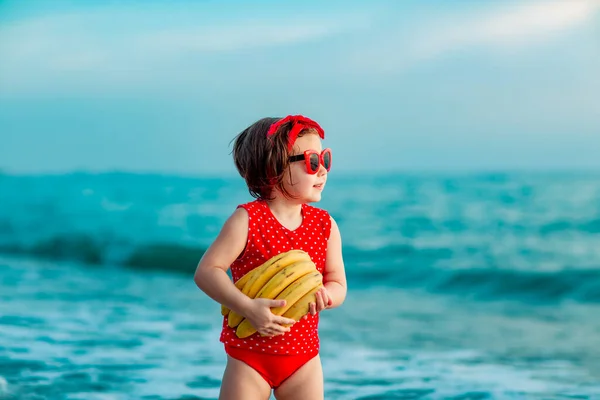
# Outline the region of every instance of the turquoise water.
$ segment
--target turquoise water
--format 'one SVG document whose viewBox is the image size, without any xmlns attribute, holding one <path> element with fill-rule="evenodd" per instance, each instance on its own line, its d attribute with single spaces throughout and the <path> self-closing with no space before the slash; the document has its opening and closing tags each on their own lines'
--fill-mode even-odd
<svg viewBox="0 0 600 400">
<path fill-rule="evenodd" d="M 422 175 L 339 177 L 332 174 L 321 203 L 339 221 L 349 282 L 349 297 L 342 308 L 325 311 L 320 327 L 327 399 L 519 399 L 600 398 L 600 174 L 552 174 Z M 0 398 L 21 399 L 149 399 L 216 398 L 225 361 L 219 341 L 220 308 L 195 287 L 191 277 L 198 260 L 236 204 L 251 200 L 239 179 L 203 179 L 150 175 L 110 174 L 33 177 L 0 176 Z"/>
</svg>

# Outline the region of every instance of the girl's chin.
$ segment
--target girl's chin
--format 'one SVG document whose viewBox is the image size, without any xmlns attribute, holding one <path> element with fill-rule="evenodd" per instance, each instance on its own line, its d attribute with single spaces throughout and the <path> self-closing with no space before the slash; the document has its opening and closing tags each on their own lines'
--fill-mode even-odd
<svg viewBox="0 0 600 400">
<path fill-rule="evenodd" d="M 321 193 L 320 191 L 316 193 L 313 193 L 307 198 L 307 202 L 317 202 L 321 200 Z"/>
<path fill-rule="evenodd" d="M 304 193 L 300 192 L 293 193 L 294 196 L 298 198 L 297 202 L 302 203 L 306 203 L 317 202 L 321 200 L 322 194 L 322 189 L 320 188 L 310 188 L 312 189 L 305 192 Z"/>
</svg>

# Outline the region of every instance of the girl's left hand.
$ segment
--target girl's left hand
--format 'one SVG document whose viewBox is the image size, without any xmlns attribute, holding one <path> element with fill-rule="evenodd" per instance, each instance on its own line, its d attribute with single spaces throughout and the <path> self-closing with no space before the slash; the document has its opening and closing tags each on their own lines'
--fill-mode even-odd
<svg viewBox="0 0 600 400">
<path fill-rule="evenodd" d="M 311 303 L 309 306 L 309 312 L 312 316 L 332 305 L 332 300 L 327 289 L 324 287 L 320 288 L 315 294 L 316 298 L 316 303 Z"/>
</svg>

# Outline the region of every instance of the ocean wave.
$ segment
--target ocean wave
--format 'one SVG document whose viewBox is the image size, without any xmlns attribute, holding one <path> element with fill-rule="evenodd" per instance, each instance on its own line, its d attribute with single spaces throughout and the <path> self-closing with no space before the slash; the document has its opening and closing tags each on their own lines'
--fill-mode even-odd
<svg viewBox="0 0 600 400">
<path fill-rule="evenodd" d="M 11 255 L 17 255 L 30 256 L 50 260 L 74 261 L 89 265 L 118 265 L 145 270 L 157 270 L 189 273 L 193 272 L 205 250 L 204 248 L 172 243 L 151 243 L 135 245 L 124 241 L 118 241 L 102 240 L 86 234 L 65 234 L 51 237 L 34 243 L 30 245 L 16 244 L 0 244 L 0 253 Z"/>
<path fill-rule="evenodd" d="M 544 235 L 549 234 L 567 232 L 579 232 L 583 233 L 596 234 L 600 233 L 600 218 L 587 221 L 580 222 L 568 220 L 560 220 L 556 221 L 543 225 L 540 229 L 540 234 Z"/>
<path fill-rule="evenodd" d="M 526 301 L 547 303 L 568 300 L 589 303 L 600 303 L 600 270 L 594 269 L 573 268 L 556 271 L 532 271 L 511 269 L 509 265 L 502 268 L 493 268 L 489 266 L 474 266 L 470 268 L 448 268 L 449 263 L 457 256 L 450 248 L 419 248 L 406 244 L 389 246 L 383 249 L 369 250 L 348 246 L 344 250 L 348 278 L 351 287 L 391 286 L 405 288 L 420 288 L 435 293 L 459 294 L 463 296 L 479 299 L 518 299 Z M 192 274 L 204 252 L 205 248 L 175 243 L 156 243 L 134 244 L 121 241 L 102 240 L 83 234 L 57 235 L 29 246 L 14 244 L 0 245 L 0 253 L 54 260 L 76 261 L 88 265 L 119 265 L 144 271 L 159 271 Z"/>
<path fill-rule="evenodd" d="M 375 286 L 380 285 L 409 288 L 421 288 L 433 293 L 455 294 L 479 300 L 487 300 L 510 299 L 545 304 L 569 300 L 584 303 L 600 303 L 600 270 L 580 269 L 569 269 L 557 271 L 529 271 L 493 268 L 447 269 L 416 264 L 406 264 L 400 269 L 348 269 L 348 281 L 359 282 L 361 286 Z"/>
</svg>

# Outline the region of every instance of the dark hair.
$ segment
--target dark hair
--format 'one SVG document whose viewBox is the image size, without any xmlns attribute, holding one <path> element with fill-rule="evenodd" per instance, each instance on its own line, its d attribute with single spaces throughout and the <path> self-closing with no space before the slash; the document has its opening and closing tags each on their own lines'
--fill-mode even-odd
<svg viewBox="0 0 600 400">
<path fill-rule="evenodd" d="M 272 124 L 282 119 L 267 117 L 257 121 L 243 131 L 234 138 L 233 157 L 236 168 L 247 184 L 250 194 L 257 199 L 270 200 L 275 187 L 285 196 L 292 199 L 291 194 L 284 189 L 283 182 L 284 174 L 289 165 L 289 159 L 288 140 L 291 123 L 285 123 L 271 136 L 267 138 L 267 133 Z M 298 137 L 310 132 L 317 132 L 312 127 L 302 131 Z"/>
</svg>

